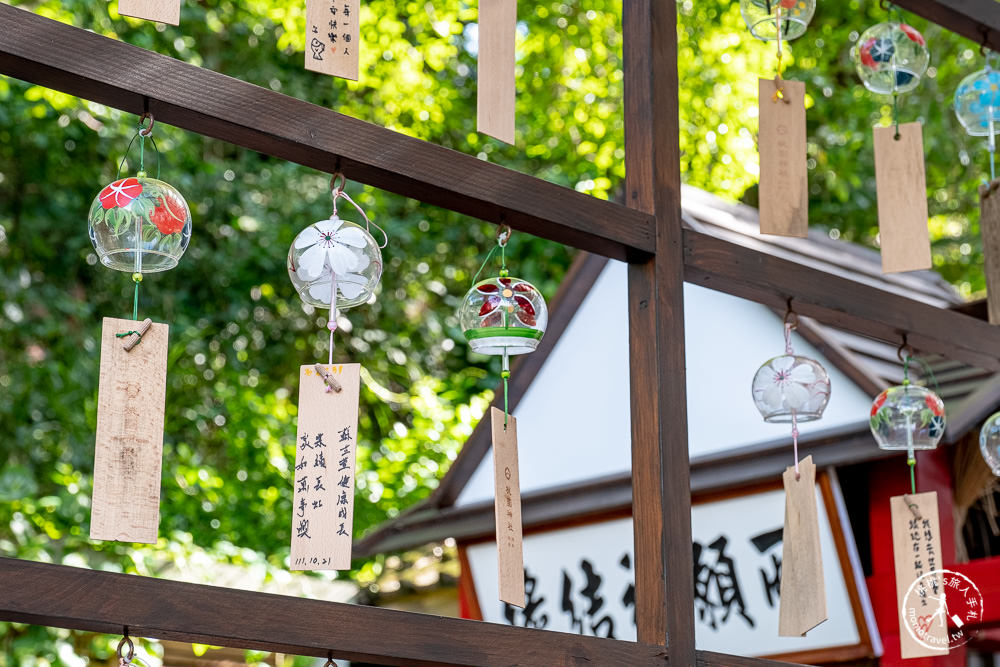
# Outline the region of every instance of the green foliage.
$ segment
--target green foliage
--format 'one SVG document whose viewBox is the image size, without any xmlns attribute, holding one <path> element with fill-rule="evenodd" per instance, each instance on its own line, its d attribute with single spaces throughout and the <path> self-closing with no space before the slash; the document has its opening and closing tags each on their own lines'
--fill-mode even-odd
<svg viewBox="0 0 1000 667">
<path fill-rule="evenodd" d="M 203 548 L 221 561 L 244 564 L 251 555 L 269 569 L 285 568 L 289 543 L 298 365 L 326 358 L 324 314 L 302 305 L 285 275 L 285 255 L 298 230 L 329 215 L 328 176 L 157 123 L 154 133 L 163 161 L 161 177 L 185 194 L 195 222 L 191 247 L 176 269 L 144 279 L 139 314 L 171 323 L 160 540 L 155 547 L 89 542 L 88 531 L 101 317 L 131 315 L 130 276 L 97 266 L 84 223 L 95 194 L 112 180 L 138 119 L 118 111 L 8 78 L 0 78 L 0 454 L 0 554 L 155 575 L 164 557 L 179 562 Z M 518 143 L 510 147 L 475 133 L 475 2 L 362 2 L 361 80 L 355 84 L 303 71 L 304 3 L 221 0 L 184 2 L 179 29 L 120 17 L 112 5 L 76 0 L 13 1 L 24 8 L 601 197 L 615 196 L 623 177 L 621 2 L 593 0 L 521 4 L 518 34 Z M 494 238 L 492 226 L 353 183 L 348 190 L 391 235 L 378 302 L 349 311 L 338 333 L 338 357 L 364 363 L 355 529 L 358 536 L 427 495 L 478 421 L 498 377 L 498 363 L 467 353 L 454 311 Z M 790 45 L 786 76 L 808 82 L 811 219 L 837 237 L 873 244 L 877 230 L 870 126 L 891 119 L 889 103 L 863 90 L 854 73 L 848 48 L 858 32 L 885 17 L 875 2 L 822 2 L 809 32 Z M 735 2 L 685 0 L 679 3 L 681 162 L 685 181 L 731 199 L 755 200 L 757 76 L 774 76 L 774 49 L 747 34 Z M 932 51 L 932 71 L 902 105 L 902 119 L 923 121 L 936 267 L 967 294 L 984 289 L 974 191 L 986 168 L 983 145 L 963 135 L 948 105 L 960 77 L 982 65 L 975 45 L 915 18 Z M 111 653 L 106 639 L 0 623 L 0 664 L 79 664 L 74 654 L 105 661 Z M 507 253 L 512 270 L 551 297 L 570 260 L 570 250 L 516 233 Z M 382 570 L 382 559 L 356 564 L 355 575 L 368 582 Z M 122 174 L 136 172 L 134 153 Z"/>
</svg>

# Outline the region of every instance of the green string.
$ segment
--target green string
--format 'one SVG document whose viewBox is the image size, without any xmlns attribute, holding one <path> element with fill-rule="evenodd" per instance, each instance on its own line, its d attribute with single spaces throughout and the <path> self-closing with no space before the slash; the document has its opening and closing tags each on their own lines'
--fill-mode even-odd
<svg viewBox="0 0 1000 667">
<path fill-rule="evenodd" d="M 916 458 L 908 458 L 907 462 L 909 467 L 910 474 L 910 478 L 911 494 L 914 495 L 916 494 L 915 479 L 915 472 Z"/>
<path fill-rule="evenodd" d="M 901 136 L 899 130 L 899 114 L 898 93 L 893 92 L 893 121 L 895 128 L 895 132 L 894 139 L 898 140 Z"/>
<path fill-rule="evenodd" d="M 504 392 L 504 427 L 506 431 L 506 427 L 507 429 L 509 411 L 508 408 L 508 393 L 509 371 L 505 371 L 503 376 Z"/>
<path fill-rule="evenodd" d="M 138 320 L 137 314 L 138 310 L 139 290 L 141 279 L 137 280 L 133 276 L 134 284 L 133 311 L 132 320 Z"/>
<path fill-rule="evenodd" d="M 472 282 L 474 286 L 477 282 L 479 277 L 489 261 L 495 252 L 497 248 L 495 245 L 489 252 L 486 257 L 479 269 L 475 275 Z"/>
</svg>

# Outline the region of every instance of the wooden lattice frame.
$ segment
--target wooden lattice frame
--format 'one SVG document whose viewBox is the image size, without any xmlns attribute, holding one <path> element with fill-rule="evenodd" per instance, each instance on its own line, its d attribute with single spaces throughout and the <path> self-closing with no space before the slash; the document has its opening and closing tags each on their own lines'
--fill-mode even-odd
<svg viewBox="0 0 1000 667">
<path fill-rule="evenodd" d="M 943 354 L 990 370 L 1000 370 L 1000 330 L 968 316 L 927 305 L 681 228 L 676 49 L 676 4 L 674 0 L 623 0 L 626 150 L 626 206 L 606 202 L 274 92 L 0 3 L 0 72 L 136 114 L 150 109 L 159 121 L 328 172 L 342 170 L 357 181 L 492 222 L 503 220 L 518 230 L 629 262 L 629 293 L 637 643 L 203 586 L 0 558 L 0 619 L 116 634 L 127 625 L 132 635 L 298 654 L 400 664 L 521 664 L 740 665 L 777 664 L 695 650 L 688 453 L 686 428 L 683 299 L 685 280 L 782 309 L 791 303 L 797 312 L 844 329 L 896 343 L 904 334 L 915 349 Z M 991 48 L 1000 51 L 1000 6 L 993 0 L 895 0 L 897 4 Z"/>
</svg>

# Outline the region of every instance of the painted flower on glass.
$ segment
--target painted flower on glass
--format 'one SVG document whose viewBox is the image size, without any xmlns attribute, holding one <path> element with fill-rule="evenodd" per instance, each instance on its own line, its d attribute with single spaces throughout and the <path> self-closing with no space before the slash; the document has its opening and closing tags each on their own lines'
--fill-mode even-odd
<svg viewBox="0 0 1000 667">
<path fill-rule="evenodd" d="M 476 287 L 477 292 L 486 296 L 478 314 L 483 320 L 482 326 L 503 326 L 503 311 L 513 314 L 520 322 L 527 326 L 532 327 L 536 326 L 536 311 L 530 300 L 523 294 L 529 294 L 534 291 L 530 284 L 508 278 L 503 277 L 496 279 L 499 284 L 491 283 L 485 283 Z"/>
<path fill-rule="evenodd" d="M 866 66 L 872 69 L 878 69 L 880 63 L 885 63 L 890 62 L 895 52 L 895 47 L 890 38 L 871 38 L 863 44 L 860 49 L 860 61 Z"/>
<path fill-rule="evenodd" d="M 169 235 L 179 232 L 184 228 L 187 217 L 187 212 L 184 203 L 169 193 L 165 193 L 161 198 L 150 214 L 150 220 L 162 234 Z"/>
<path fill-rule="evenodd" d="M 344 225 L 344 221 L 336 217 L 314 223 L 295 238 L 295 249 L 307 248 L 300 258 L 297 274 L 301 280 L 309 282 L 319 277 L 327 266 L 339 277 L 364 269 L 368 263 L 360 249 L 366 246 L 364 231 L 359 227 L 352 225 Z"/>
<path fill-rule="evenodd" d="M 114 182 L 107 186 L 98 196 L 102 206 L 104 209 L 119 208 L 127 206 L 137 197 L 143 192 L 143 185 L 135 178 L 126 178 Z"/>
<path fill-rule="evenodd" d="M 337 291 L 340 295 L 349 300 L 358 298 L 364 291 L 369 279 L 360 273 L 369 267 L 370 260 L 362 254 L 359 258 L 359 264 L 353 269 L 359 273 L 337 273 L 336 278 Z M 332 283 L 333 273 L 327 267 L 322 273 L 319 279 L 309 285 L 308 290 L 311 297 L 323 303 L 330 303 L 332 295 Z"/>
<path fill-rule="evenodd" d="M 925 40 L 917 30 L 906 24 L 901 23 L 899 26 L 900 30 L 912 41 L 921 46 L 926 46 Z"/>
<path fill-rule="evenodd" d="M 784 410 L 802 410 L 808 406 L 813 393 L 811 387 L 818 379 L 812 366 L 806 363 L 796 364 L 795 356 L 783 355 L 773 359 L 758 373 L 754 389 L 754 394 L 765 409 L 770 412 L 776 412 Z"/>
</svg>

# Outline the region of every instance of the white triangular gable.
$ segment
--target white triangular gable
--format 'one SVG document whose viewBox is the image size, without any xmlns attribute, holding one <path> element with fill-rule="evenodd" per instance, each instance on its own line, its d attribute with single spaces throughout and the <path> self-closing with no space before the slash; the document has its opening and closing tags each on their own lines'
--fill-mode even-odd
<svg viewBox="0 0 1000 667">
<path fill-rule="evenodd" d="M 627 266 L 613 259 L 607 264 L 517 407 L 521 491 L 525 493 L 631 470 L 627 293 Z M 692 458 L 779 438 L 790 433 L 789 425 L 764 423 L 752 402 L 750 386 L 755 372 L 764 361 L 784 352 L 782 319 L 764 305 L 685 283 L 685 306 L 689 447 Z M 796 352 L 819 360 L 828 371 L 831 381 L 831 398 L 822 420 L 801 425 L 800 432 L 805 433 L 864 421 L 872 399 L 797 334 L 792 341 Z M 456 501 L 456 506 L 493 499 L 492 454 L 486 455 Z"/>
</svg>

